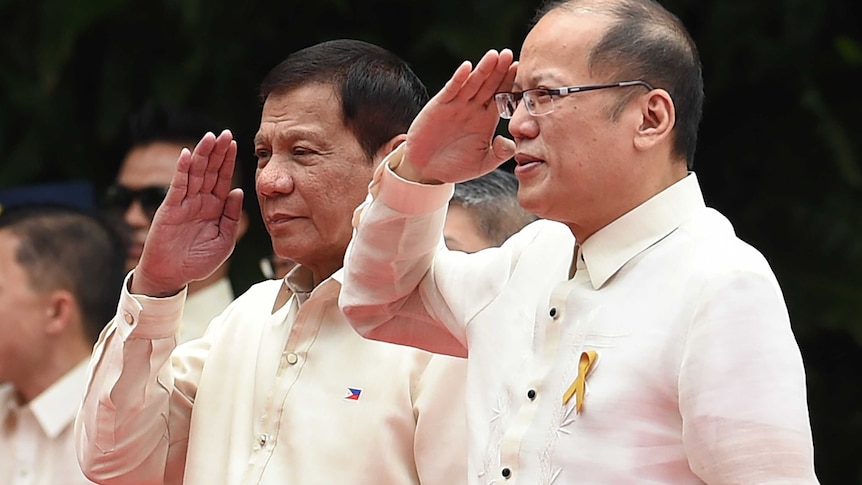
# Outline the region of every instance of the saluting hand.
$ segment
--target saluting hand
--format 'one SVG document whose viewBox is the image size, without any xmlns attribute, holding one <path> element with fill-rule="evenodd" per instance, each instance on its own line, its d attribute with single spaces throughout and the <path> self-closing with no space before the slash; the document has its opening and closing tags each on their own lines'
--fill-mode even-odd
<svg viewBox="0 0 862 485">
<path fill-rule="evenodd" d="M 212 132 L 205 135 L 191 153 L 186 147 L 180 153 L 176 170 L 165 199 L 157 211 L 145 242 L 141 258 L 133 277 L 130 289 L 132 293 L 160 297 L 176 294 L 190 282 L 206 278 L 228 258 L 234 247 L 241 212 L 243 195 L 241 189 L 231 189 L 231 182 L 236 159 L 237 147 L 230 131 L 226 130 L 216 137 Z"/>
<path fill-rule="evenodd" d="M 485 54 L 474 69 L 467 60 L 461 65 L 442 89 L 421 111 L 409 128 L 403 162 L 395 171 L 402 177 L 422 183 L 459 182 L 475 178 L 491 171 L 514 154 L 514 142 L 501 136 L 493 136 L 499 119 L 494 97 L 495 92 L 510 91 L 515 77 L 517 66 L 511 50 L 505 49 L 500 52 L 492 50 Z"/>
</svg>

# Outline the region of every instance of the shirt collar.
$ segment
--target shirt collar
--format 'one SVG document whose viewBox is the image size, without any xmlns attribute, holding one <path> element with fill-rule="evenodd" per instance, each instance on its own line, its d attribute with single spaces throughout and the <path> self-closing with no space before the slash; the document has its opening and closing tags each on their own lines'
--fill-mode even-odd
<svg viewBox="0 0 862 485">
<path fill-rule="evenodd" d="M 40 394 L 27 405 L 47 436 L 53 439 L 57 437 L 68 425 L 74 421 L 86 384 L 88 375 L 87 370 L 88 360 L 85 360 Z"/>
<path fill-rule="evenodd" d="M 705 206 L 702 194 L 695 174 L 692 172 L 687 176 L 609 224 L 588 238 L 581 246 L 581 255 L 590 277 L 593 289 L 599 289 L 630 260 L 671 233 Z"/>
<path fill-rule="evenodd" d="M 339 269 L 335 273 L 315 287 L 313 281 L 313 272 L 299 263 L 294 268 L 289 271 L 282 281 L 281 287 L 277 295 L 272 311 L 273 314 L 285 305 L 289 299 L 291 295 L 295 295 L 298 306 L 302 305 L 311 295 L 316 289 L 324 286 L 328 281 L 333 280 L 340 285 L 343 278 L 343 269 Z"/>
</svg>

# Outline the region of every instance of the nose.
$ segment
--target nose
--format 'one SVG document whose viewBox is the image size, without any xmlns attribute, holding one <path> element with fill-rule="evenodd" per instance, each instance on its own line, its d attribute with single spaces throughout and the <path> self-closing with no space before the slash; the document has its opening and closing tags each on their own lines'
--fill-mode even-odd
<svg viewBox="0 0 862 485">
<path fill-rule="evenodd" d="M 275 160 L 270 160 L 266 165 L 256 170 L 256 189 L 259 195 L 265 197 L 269 197 L 281 194 L 283 195 L 291 193 L 294 189 L 295 185 L 293 179 L 284 163 L 280 163 Z"/>
<path fill-rule="evenodd" d="M 123 218 L 128 225 L 133 228 L 147 228 L 151 223 L 151 221 L 143 209 L 139 200 L 134 199 L 124 213 Z"/>
<path fill-rule="evenodd" d="M 535 138 L 538 134 L 538 124 L 535 117 L 529 114 L 525 106 L 523 99 L 516 107 L 509 122 L 508 127 L 509 132 L 515 140 L 530 138 Z"/>
</svg>

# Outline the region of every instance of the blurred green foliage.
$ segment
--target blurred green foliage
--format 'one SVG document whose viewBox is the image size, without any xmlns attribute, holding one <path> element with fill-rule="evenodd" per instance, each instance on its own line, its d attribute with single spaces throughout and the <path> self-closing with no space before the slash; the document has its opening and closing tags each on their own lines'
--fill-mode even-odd
<svg viewBox="0 0 862 485">
<path fill-rule="evenodd" d="M 681 17 L 698 43 L 704 65 L 707 99 L 695 167 L 709 203 L 732 219 L 740 236 L 760 249 L 770 260 L 782 284 L 807 368 L 818 473 L 823 483 L 862 483 L 862 467 L 852 451 L 862 428 L 862 387 L 857 373 L 862 367 L 862 136 L 860 82 L 862 78 L 862 21 L 857 0 L 665 0 L 665 5 Z M 378 43 L 406 58 L 435 93 L 462 59 L 476 60 L 488 48 L 519 47 L 538 1 L 490 0 L 411 2 L 388 0 L 318 0 L 314 2 L 240 2 L 225 0 L 0 0 L 0 187 L 59 180 L 90 179 L 99 189 L 111 181 L 124 150 L 122 138 L 129 114 L 149 100 L 202 109 L 227 122 L 239 140 L 240 152 L 249 164 L 260 109 L 256 87 L 267 71 L 293 50 L 330 38 L 351 37 Z M 249 190 L 254 227 L 237 249 L 232 275 L 239 292 L 261 278 L 255 261 L 270 250 Z"/>
</svg>

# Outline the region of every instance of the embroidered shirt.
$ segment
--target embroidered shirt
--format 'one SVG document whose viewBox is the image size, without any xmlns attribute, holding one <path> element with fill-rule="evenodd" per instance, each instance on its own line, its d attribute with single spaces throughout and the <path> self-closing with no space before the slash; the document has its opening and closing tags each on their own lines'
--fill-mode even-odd
<svg viewBox="0 0 862 485">
<path fill-rule="evenodd" d="M 404 347 L 365 340 L 346 323 L 336 303 L 341 283 L 331 278 L 317 287 L 302 305 L 281 280 L 266 281 L 251 288 L 210 324 L 205 337 L 174 348 L 184 294 L 159 299 L 122 293 L 118 314 L 98 341 L 92 360 L 92 376 L 76 428 L 81 463 L 95 478 L 122 477 L 113 483 L 144 484 L 152 483 L 225 484 L 457 484 L 466 481 L 466 438 L 463 396 L 465 361 Z M 288 277 L 297 279 L 307 269 L 299 266 Z"/>
<path fill-rule="evenodd" d="M 388 168 L 377 169 L 369 197 L 353 218 L 358 227 L 347 255 L 341 305 L 350 322 L 367 337 L 458 355 L 468 354 L 469 475 L 471 484 L 588 484 L 817 483 L 813 467 L 813 447 L 807 408 L 804 369 L 779 286 L 763 255 L 736 237 L 730 224 L 720 213 L 706 207 L 693 173 L 592 235 L 580 248 L 565 225 L 537 220 L 501 246 L 470 255 L 444 248 L 441 233 L 452 185 L 418 185 L 399 178 Z M 402 152 L 398 149 L 382 167 L 397 165 Z"/>
</svg>

